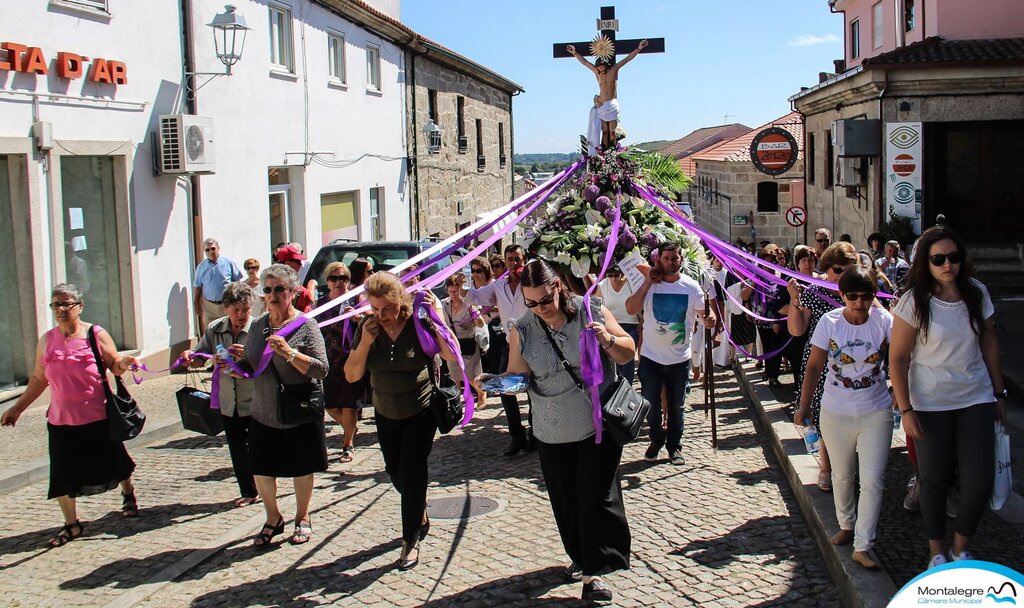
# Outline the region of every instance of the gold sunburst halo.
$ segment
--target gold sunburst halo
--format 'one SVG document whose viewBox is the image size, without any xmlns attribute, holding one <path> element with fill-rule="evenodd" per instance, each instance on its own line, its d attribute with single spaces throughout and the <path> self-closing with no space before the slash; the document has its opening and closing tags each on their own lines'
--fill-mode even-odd
<svg viewBox="0 0 1024 608">
<path fill-rule="evenodd" d="M 591 55 L 602 59 L 608 62 L 613 62 L 615 55 L 615 49 L 614 44 L 611 39 L 602 34 L 595 37 L 590 44 L 590 49 Z"/>
</svg>

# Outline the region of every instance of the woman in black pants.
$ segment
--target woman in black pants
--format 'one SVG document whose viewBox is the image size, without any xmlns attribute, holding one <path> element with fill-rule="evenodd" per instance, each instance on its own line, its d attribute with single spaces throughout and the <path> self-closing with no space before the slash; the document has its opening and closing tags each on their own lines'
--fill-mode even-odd
<svg viewBox="0 0 1024 608">
<path fill-rule="evenodd" d="M 414 326 L 411 298 L 396 275 L 388 272 L 378 272 L 368 277 L 365 286 L 372 316 L 366 318 L 356 331 L 351 351 L 344 367 L 346 378 L 351 382 L 358 381 L 368 369 L 374 393 L 374 407 L 378 438 L 388 475 L 401 496 L 401 510 L 403 547 L 398 566 L 402 570 L 408 570 L 418 565 L 419 543 L 427 534 L 430 525 L 425 512 L 428 480 L 428 459 L 437 428 L 429 404 L 434 361 L 422 349 Z M 442 359 L 455 361 L 455 356 L 445 342 L 438 337 Z M 428 301 L 437 308 L 436 299 L 427 291 Z"/>
<path fill-rule="evenodd" d="M 802 349 L 793 348 L 793 340 L 783 315 L 780 311 L 790 303 L 788 290 L 777 285 L 762 288 L 763 293 L 756 290 L 752 293 L 753 310 L 761 316 L 774 321 L 754 320 L 764 350 L 763 355 L 782 349 L 779 353 L 765 360 L 765 376 L 770 386 L 782 386 L 779 377 L 783 359 L 787 360 L 794 373 L 799 365 Z M 768 244 L 757 257 L 766 261 L 774 263 L 786 254 L 774 244 Z"/>
<path fill-rule="evenodd" d="M 914 439 L 918 456 L 921 511 L 930 551 L 929 568 L 955 561 L 974 559 L 967 548 L 991 494 L 994 475 L 994 419 L 1007 423 L 1006 394 L 994 324 L 994 307 L 985 286 L 972 278 L 972 266 L 962 239 L 945 226 L 934 226 L 923 233 L 918 242 L 917 253 L 908 275 L 906 291 L 892 311 L 895 316 L 890 353 L 891 380 L 906 434 Z M 959 465 L 960 498 L 952 550 L 945 553 L 945 498 L 952 475 L 954 455 Z"/>
</svg>

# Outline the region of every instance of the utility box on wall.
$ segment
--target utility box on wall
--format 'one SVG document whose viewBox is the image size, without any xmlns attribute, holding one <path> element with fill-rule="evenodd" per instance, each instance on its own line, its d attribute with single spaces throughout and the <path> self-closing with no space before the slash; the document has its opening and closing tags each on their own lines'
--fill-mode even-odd
<svg viewBox="0 0 1024 608">
<path fill-rule="evenodd" d="M 842 119 L 834 122 L 832 131 L 834 148 L 837 156 L 842 157 L 869 157 L 880 156 L 880 121 L 876 119 Z"/>
</svg>

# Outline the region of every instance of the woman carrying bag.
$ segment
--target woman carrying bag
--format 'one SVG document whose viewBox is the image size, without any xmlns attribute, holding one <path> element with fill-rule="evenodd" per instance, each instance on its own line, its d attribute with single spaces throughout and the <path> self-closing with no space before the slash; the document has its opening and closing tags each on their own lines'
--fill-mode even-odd
<svg viewBox="0 0 1024 608">
<path fill-rule="evenodd" d="M 477 332 L 486 331 L 485 322 L 478 309 L 466 303 L 462 296 L 462 281 L 458 274 L 447 278 L 445 284 L 449 297 L 441 301 L 445 320 L 452 329 L 457 340 L 464 360 L 466 377 L 474 378 L 482 373 L 481 361 L 482 353 L 477 338 Z M 452 378 L 457 378 L 461 373 L 455 362 L 447 362 L 449 373 Z M 487 395 L 474 386 L 477 401 L 482 407 Z"/>
</svg>

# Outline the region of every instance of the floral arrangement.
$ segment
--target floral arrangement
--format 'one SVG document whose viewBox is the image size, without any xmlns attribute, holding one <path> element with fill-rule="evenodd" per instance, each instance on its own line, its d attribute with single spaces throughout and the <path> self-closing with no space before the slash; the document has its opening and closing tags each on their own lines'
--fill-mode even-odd
<svg viewBox="0 0 1024 608">
<path fill-rule="evenodd" d="M 707 263 L 700 241 L 662 211 L 635 195 L 631 184 L 635 182 L 653 186 L 663 194 L 686 182 L 685 176 L 671 175 L 666 178 L 649 167 L 665 167 L 661 160 L 641 151 L 619 148 L 588 157 L 586 167 L 557 194 L 540 217 L 528 222 L 527 236 L 530 251 L 559 267 L 563 272 L 579 278 L 599 271 L 610 242 L 612 223 L 614 219 L 616 198 L 621 195 L 621 217 L 619 237 L 614 252 L 613 264 L 638 249 L 644 260 L 648 260 L 661 243 L 672 241 L 679 243 L 683 248 L 684 272 L 696 278 Z"/>
</svg>

